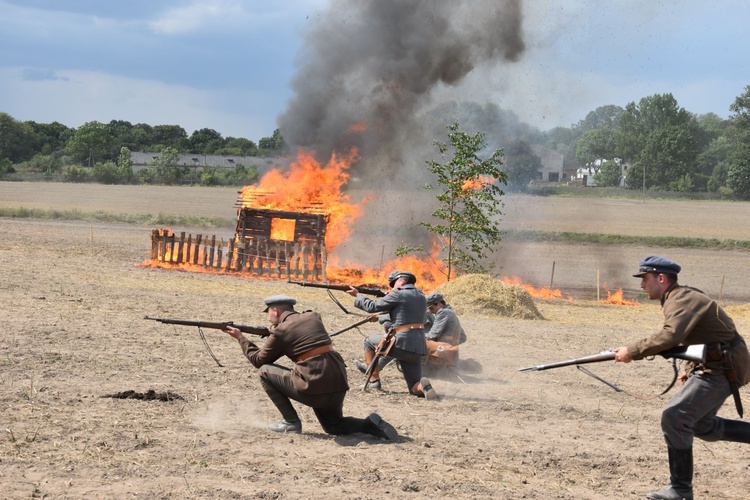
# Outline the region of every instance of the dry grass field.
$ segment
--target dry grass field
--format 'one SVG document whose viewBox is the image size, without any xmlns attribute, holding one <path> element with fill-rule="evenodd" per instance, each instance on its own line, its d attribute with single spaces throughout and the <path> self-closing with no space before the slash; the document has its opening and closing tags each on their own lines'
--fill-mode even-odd
<svg viewBox="0 0 750 500">
<path fill-rule="evenodd" d="M 667 396 L 644 402 L 615 392 L 571 367 L 541 372 L 518 372 L 520 367 L 597 352 L 647 334 L 660 325 L 660 308 L 637 294 L 632 272 L 642 256 L 659 253 L 672 257 L 683 265 L 682 281 L 720 296 L 743 333 L 750 329 L 747 252 L 507 242 L 495 257 L 504 274 L 547 286 L 555 263 L 554 285 L 571 294 L 572 300 L 536 300 L 544 320 L 522 320 L 473 313 L 460 316 L 470 339 L 462 348 L 462 357 L 480 362 L 483 371 L 433 383 L 443 398 L 435 403 L 408 397 L 401 375 L 391 368 L 383 373 L 384 394 L 361 391 L 361 375 L 350 362 L 346 413 L 360 417 L 374 411 L 396 426 L 404 441 L 390 444 L 360 435 L 333 437 L 325 435 L 310 410 L 300 407 L 304 434 L 292 436 L 270 434 L 263 427 L 279 418 L 235 341 L 218 330 L 204 332 L 222 368 L 211 359 L 194 328 L 168 326 L 143 320 L 144 315 L 263 324 L 262 297 L 283 292 L 297 297 L 300 309 L 319 310 L 331 332 L 353 322 L 322 291 L 271 281 L 139 267 L 150 249 L 150 225 L 1 218 L 0 279 L 2 374 L 0 393 L 0 490 L 5 498 L 262 498 L 417 498 L 590 499 L 641 498 L 667 481 L 666 451 L 659 428 L 660 412 Z M 506 228 L 632 234 L 663 234 L 750 240 L 746 203 L 568 199 L 510 195 L 506 199 Z M 235 189 L 75 185 L 0 182 L 0 207 L 186 215 L 234 218 Z M 744 499 L 750 487 L 746 445 L 696 442 L 696 498 Z M 668 384 L 672 370 L 665 360 L 653 360 L 624 365 L 598 364 L 592 370 L 626 389 L 651 395 Z M 375 324 L 335 337 L 334 347 L 348 360 L 361 356 L 362 336 L 380 331 Z M 615 280 L 638 306 L 607 305 L 594 300 L 599 282 Z M 113 398 L 125 392 L 168 394 L 170 401 Z M 731 402 L 720 413 L 736 419 Z M 360 236 L 377 241 L 376 231 Z"/>
</svg>

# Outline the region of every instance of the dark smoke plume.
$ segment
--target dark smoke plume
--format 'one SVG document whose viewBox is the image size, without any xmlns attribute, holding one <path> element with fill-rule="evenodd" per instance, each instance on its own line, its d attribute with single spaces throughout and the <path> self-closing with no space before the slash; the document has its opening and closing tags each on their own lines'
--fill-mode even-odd
<svg viewBox="0 0 750 500">
<path fill-rule="evenodd" d="M 387 181 L 401 186 L 414 178 L 413 167 L 424 170 L 424 158 L 414 158 L 414 151 L 429 147 L 434 139 L 445 141 L 447 136 L 425 138 L 426 129 L 434 130 L 434 124 L 419 123 L 417 116 L 438 103 L 431 102 L 432 92 L 441 86 L 456 86 L 470 72 L 479 66 L 517 61 L 523 52 L 521 0 L 474 0 L 453 2 L 428 0 L 332 0 L 327 10 L 313 21 L 305 38 L 305 45 L 299 55 L 299 70 L 292 83 L 294 95 L 279 120 L 279 127 L 287 145 L 313 149 L 321 162 L 327 161 L 333 151 L 346 151 L 355 146 L 359 148 L 362 160 L 352 168 L 352 176 L 373 181 Z"/>
</svg>

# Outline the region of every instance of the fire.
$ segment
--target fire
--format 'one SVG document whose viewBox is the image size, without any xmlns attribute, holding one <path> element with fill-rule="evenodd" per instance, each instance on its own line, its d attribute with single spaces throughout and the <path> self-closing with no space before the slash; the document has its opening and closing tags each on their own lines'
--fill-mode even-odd
<svg viewBox="0 0 750 500">
<path fill-rule="evenodd" d="M 263 176 L 258 184 L 244 187 L 240 192 L 242 206 L 262 209 L 298 212 L 323 213 L 329 215 L 326 237 L 326 251 L 330 253 L 341 243 L 347 240 L 351 233 L 354 221 L 362 214 L 362 207 L 351 203 L 350 197 L 340 189 L 346 184 L 349 178 L 348 169 L 360 158 L 355 148 L 347 155 L 338 155 L 334 153 L 327 165 L 321 165 L 314 157 L 311 151 L 300 149 L 296 160 L 285 171 L 274 169 Z M 290 239 L 294 229 L 293 224 L 282 224 L 292 222 L 278 219 L 278 228 L 273 227 L 274 239 L 278 233 L 283 241 Z"/>
<path fill-rule="evenodd" d="M 359 122 L 352 125 L 347 128 L 347 132 L 354 133 L 358 133 L 365 132 L 368 128 L 368 126 L 366 122 Z"/>
<path fill-rule="evenodd" d="M 465 191 L 470 190 L 477 190 L 481 189 L 486 186 L 492 184 L 497 180 L 492 177 L 483 175 L 476 179 L 470 179 L 464 182 L 461 188 Z"/>
<path fill-rule="evenodd" d="M 637 306 L 640 304 L 636 301 L 630 301 L 625 299 L 623 290 L 621 287 L 613 293 L 608 290 L 605 282 L 604 287 L 608 297 L 601 302 L 609 304 L 621 305 L 632 306 Z"/>
<path fill-rule="evenodd" d="M 519 286 L 525 289 L 530 294 L 532 298 L 545 300 L 566 298 L 572 301 L 572 298 L 566 294 L 564 297 L 562 292 L 558 289 L 553 289 L 547 286 L 535 287 L 529 284 L 523 283 L 521 279 L 517 277 L 504 277 L 500 280 L 505 284 L 513 286 Z"/>
</svg>

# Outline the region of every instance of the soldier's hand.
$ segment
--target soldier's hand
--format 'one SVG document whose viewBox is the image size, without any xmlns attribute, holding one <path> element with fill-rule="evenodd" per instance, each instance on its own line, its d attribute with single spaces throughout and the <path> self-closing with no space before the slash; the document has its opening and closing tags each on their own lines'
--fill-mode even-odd
<svg viewBox="0 0 750 500">
<path fill-rule="evenodd" d="M 626 346 L 622 346 L 615 349 L 615 362 L 621 362 L 628 363 L 634 360 L 629 353 Z"/>
<path fill-rule="evenodd" d="M 350 286 L 350 288 L 344 292 L 356 298 L 359 293 L 357 289 L 352 286 Z"/>
</svg>

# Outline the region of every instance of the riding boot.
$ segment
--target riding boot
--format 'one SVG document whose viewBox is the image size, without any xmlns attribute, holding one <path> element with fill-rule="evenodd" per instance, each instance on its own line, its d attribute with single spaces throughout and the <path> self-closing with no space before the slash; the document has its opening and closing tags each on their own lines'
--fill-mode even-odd
<svg viewBox="0 0 750 500">
<path fill-rule="evenodd" d="M 724 425 L 724 431 L 722 440 L 744 443 L 750 443 L 750 423 L 736 420 L 725 420 Z"/>
<path fill-rule="evenodd" d="M 693 468 L 693 459 L 692 448 L 681 450 L 676 449 L 669 446 L 668 451 L 670 474 L 670 484 L 657 492 L 648 493 L 646 497 L 650 499 L 669 500 L 693 500 L 692 484 Z"/>
</svg>

